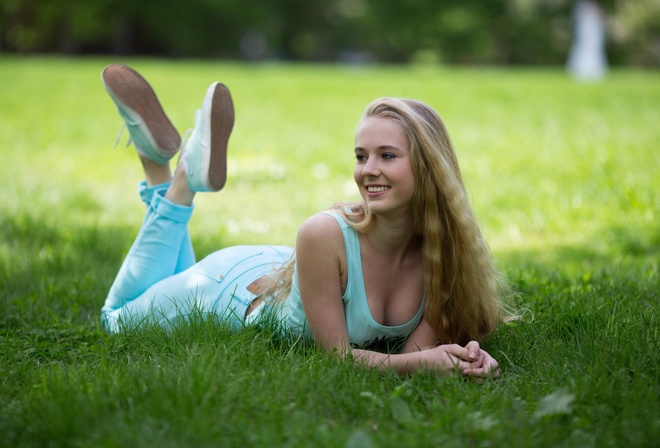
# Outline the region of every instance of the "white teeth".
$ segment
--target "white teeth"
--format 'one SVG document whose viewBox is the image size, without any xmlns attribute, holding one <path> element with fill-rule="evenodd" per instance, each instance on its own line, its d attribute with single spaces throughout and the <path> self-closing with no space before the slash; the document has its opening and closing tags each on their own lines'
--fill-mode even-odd
<svg viewBox="0 0 660 448">
<path fill-rule="evenodd" d="M 389 189 L 391 187 L 380 186 L 382 187 L 367 187 L 367 191 L 372 193 L 385 191 Z"/>
</svg>

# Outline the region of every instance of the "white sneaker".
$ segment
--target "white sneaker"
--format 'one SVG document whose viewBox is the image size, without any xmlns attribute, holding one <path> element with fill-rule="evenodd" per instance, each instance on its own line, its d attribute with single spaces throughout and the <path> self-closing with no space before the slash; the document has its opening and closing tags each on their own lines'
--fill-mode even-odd
<svg viewBox="0 0 660 448">
<path fill-rule="evenodd" d="M 181 161 L 184 165 L 187 175 L 190 189 L 195 192 L 218 191 L 224 187 L 226 181 L 228 141 L 234 124 L 234 108 L 230 92 L 224 84 L 215 81 L 208 89 L 202 105 L 202 109 L 196 111 L 195 126 L 181 156 Z"/>
<path fill-rule="evenodd" d="M 181 143 L 181 137 L 165 113 L 157 98 L 156 94 L 146 80 L 134 70 L 126 66 L 118 64 L 107 65 L 102 72 L 101 79 L 105 88 L 114 102 L 129 131 L 130 137 L 138 153 L 162 165 L 166 164 L 179 150 Z"/>
</svg>

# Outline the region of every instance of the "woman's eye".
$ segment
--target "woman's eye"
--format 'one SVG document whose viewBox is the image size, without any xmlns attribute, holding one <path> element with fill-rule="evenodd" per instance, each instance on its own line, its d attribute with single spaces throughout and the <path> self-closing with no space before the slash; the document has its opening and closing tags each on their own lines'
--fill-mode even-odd
<svg viewBox="0 0 660 448">
<path fill-rule="evenodd" d="M 394 154 L 388 153 L 383 153 L 382 157 L 385 159 L 394 159 L 396 156 Z"/>
<path fill-rule="evenodd" d="M 356 156 L 356 160 L 359 162 L 364 161 L 366 159 L 364 155 L 358 154 Z"/>
</svg>

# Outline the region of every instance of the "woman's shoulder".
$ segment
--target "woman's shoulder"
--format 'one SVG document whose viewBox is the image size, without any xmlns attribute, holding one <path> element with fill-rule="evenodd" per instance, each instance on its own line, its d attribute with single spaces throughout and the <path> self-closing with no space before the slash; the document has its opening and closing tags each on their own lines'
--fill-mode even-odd
<svg viewBox="0 0 660 448">
<path fill-rule="evenodd" d="M 333 269 L 336 265 L 341 273 L 346 270 L 341 267 L 346 265 L 345 245 L 342 230 L 336 220 L 330 215 L 323 213 L 318 213 L 305 220 L 299 229 L 296 244 L 297 263 L 305 265 L 308 271 L 313 266 L 323 270 Z"/>
<path fill-rule="evenodd" d="M 320 212 L 306 219 L 299 228 L 298 234 L 298 238 L 301 238 L 315 240 L 323 240 L 341 238 L 341 229 L 337 220 L 331 215 L 324 212 Z"/>
<path fill-rule="evenodd" d="M 336 249 L 338 254 L 343 254 L 347 246 L 356 247 L 359 252 L 358 232 L 361 230 L 356 228 L 364 217 L 360 216 L 361 210 L 358 204 L 337 204 L 328 210 L 320 212 L 310 217 L 302 223 L 299 229 L 297 241 L 297 246 L 304 245 L 311 248 L 327 248 L 331 246 Z"/>
</svg>

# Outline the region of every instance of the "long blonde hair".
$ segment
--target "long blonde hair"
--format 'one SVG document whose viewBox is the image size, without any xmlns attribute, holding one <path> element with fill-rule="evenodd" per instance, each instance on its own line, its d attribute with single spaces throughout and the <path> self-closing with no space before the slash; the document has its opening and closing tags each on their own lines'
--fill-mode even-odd
<svg viewBox="0 0 660 448">
<path fill-rule="evenodd" d="M 491 253 L 483 238 L 466 193 L 457 159 L 447 131 L 439 115 L 429 105 L 410 99 L 382 98 L 372 102 L 363 113 L 362 120 L 368 117 L 379 117 L 393 120 L 401 126 L 409 142 L 411 163 L 416 186 L 411 205 L 415 233 L 422 236 L 426 299 L 424 316 L 429 325 L 434 329 L 440 343 L 466 343 L 471 340 L 481 340 L 496 328 L 503 318 L 506 308 L 499 294 L 507 289 L 505 281 L 495 268 Z M 332 206 L 344 215 L 348 223 L 358 232 L 367 232 L 377 219 L 362 202 Z M 289 263 L 280 274 L 273 294 L 283 298 L 290 289 L 293 263 Z"/>
</svg>

